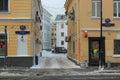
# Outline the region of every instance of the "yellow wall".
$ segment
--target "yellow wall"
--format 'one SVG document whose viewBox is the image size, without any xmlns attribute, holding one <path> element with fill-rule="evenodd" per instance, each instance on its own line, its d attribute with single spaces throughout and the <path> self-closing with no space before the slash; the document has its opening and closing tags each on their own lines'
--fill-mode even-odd
<svg viewBox="0 0 120 80">
<path fill-rule="evenodd" d="M 0 32 L 4 32 L 4 25 L 7 25 L 7 29 L 8 37 L 7 36 L 8 40 L 8 56 L 16 56 L 17 52 L 18 45 L 17 34 L 16 35 L 15 31 L 22 31 L 20 29 L 20 25 L 25 25 L 26 26 L 26 30 L 29 31 L 30 31 L 30 34 L 28 34 L 28 42 L 27 40 L 28 44 L 27 42 L 28 46 L 27 44 L 28 52 L 28 56 L 32 56 L 32 52 L 33 52 L 31 48 L 32 48 L 31 45 L 31 35 L 29 35 L 32 34 L 31 31 L 31 23 L 29 22 L 6 22 L 8 23 L 4 22 L 0 22 L 0 28 L 1 26 L 0 31 Z"/>
<path fill-rule="evenodd" d="M 72 7 L 76 7 L 75 9 L 76 19 L 73 21 L 72 22 L 69 18 L 68 21 L 68 34 L 70 37 L 72 33 L 76 33 L 76 37 L 75 35 L 69 43 L 68 41 L 68 46 L 72 48 L 69 48 L 68 49 L 68 55 L 73 58 L 79 60 L 81 62 L 86 61 L 84 60 L 88 60 L 89 54 L 88 56 L 89 51 L 89 47 L 88 38 L 84 38 L 84 31 L 87 30 L 88 32 L 88 37 L 99 37 L 100 35 L 100 18 L 92 18 L 92 3 L 91 1 L 93 0 L 66 0 L 65 6 L 66 10 L 66 11 L 70 12 L 72 9 Z M 106 18 L 110 18 L 112 23 L 115 23 L 115 26 L 113 27 L 108 28 L 104 27 L 103 28 L 103 35 L 105 38 L 105 49 L 106 61 L 108 61 L 108 60 L 112 62 L 120 62 L 120 57 L 117 58 L 112 56 L 114 56 L 114 40 L 117 39 L 117 35 L 120 34 L 120 31 L 115 31 L 120 28 L 119 20 L 114 18 L 113 15 L 113 0 L 103 0 L 103 23 L 104 23 Z M 76 47 L 76 53 L 74 53 L 70 50 L 74 49 L 72 47 L 72 44 L 73 38 L 76 42 L 77 43 L 75 49 Z M 80 39 L 80 44 L 79 42 Z M 80 49 L 80 53 L 79 51 Z M 76 55 L 77 54 L 79 55 Z M 78 57 L 79 56 L 81 57 Z"/>
<path fill-rule="evenodd" d="M 32 16 L 31 17 L 32 13 L 31 15 L 32 7 L 32 3 L 31 2 L 33 1 L 29 0 L 10 0 L 10 10 L 9 8 L 10 12 L 2 14 L 0 14 L 0 18 L 31 18 Z"/>
<path fill-rule="evenodd" d="M 38 5 L 37 1 L 39 0 L 8 0 L 10 1 L 9 4 L 10 5 L 9 10 L 8 12 L 3 12 L 5 13 L 0 12 L 0 28 L 1 26 L 0 30 L 1 32 L 4 31 L 4 27 L 6 24 L 8 31 L 8 37 L 9 35 L 8 40 L 9 40 L 8 43 L 8 56 L 16 56 L 17 50 L 18 45 L 17 44 L 18 40 L 17 42 L 17 34 L 16 36 L 15 31 L 20 31 L 20 25 L 24 25 L 26 26 L 26 30 L 31 32 L 30 33 L 29 35 L 28 33 L 28 40 L 27 38 L 28 42 L 27 44 L 28 50 L 28 56 L 32 56 L 40 52 L 41 48 L 41 44 L 39 44 L 41 39 L 40 29 L 41 23 L 40 21 L 36 21 L 36 14 L 37 10 L 40 18 L 42 17 L 40 15 L 43 13 L 40 13 L 41 8 L 40 10 L 39 6 L 42 6 L 40 5 L 42 4 Z M 38 44 L 35 44 L 36 39 L 40 40 Z"/>
</svg>

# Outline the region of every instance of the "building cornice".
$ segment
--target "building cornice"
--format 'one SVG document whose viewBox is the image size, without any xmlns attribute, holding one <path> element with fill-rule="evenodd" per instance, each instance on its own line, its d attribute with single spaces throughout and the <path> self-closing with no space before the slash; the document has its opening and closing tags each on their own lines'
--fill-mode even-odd
<svg viewBox="0 0 120 80">
<path fill-rule="evenodd" d="M 0 18 L 0 22 L 31 22 L 34 21 L 30 18 Z"/>
<path fill-rule="evenodd" d="M 100 31 L 100 29 L 98 28 L 82 28 L 79 30 L 83 31 L 96 32 Z M 120 32 L 120 29 L 103 29 L 103 32 Z"/>
</svg>

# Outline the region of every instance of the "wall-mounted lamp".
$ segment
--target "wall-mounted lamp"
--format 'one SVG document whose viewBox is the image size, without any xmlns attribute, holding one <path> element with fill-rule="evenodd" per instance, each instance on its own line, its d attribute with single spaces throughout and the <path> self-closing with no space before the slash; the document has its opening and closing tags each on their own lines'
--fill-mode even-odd
<svg viewBox="0 0 120 80">
<path fill-rule="evenodd" d="M 84 31 L 84 37 L 87 38 L 88 36 L 88 32 L 86 31 Z"/>
<path fill-rule="evenodd" d="M 23 43 L 24 39 L 23 34 L 21 37 L 21 40 Z"/>
</svg>

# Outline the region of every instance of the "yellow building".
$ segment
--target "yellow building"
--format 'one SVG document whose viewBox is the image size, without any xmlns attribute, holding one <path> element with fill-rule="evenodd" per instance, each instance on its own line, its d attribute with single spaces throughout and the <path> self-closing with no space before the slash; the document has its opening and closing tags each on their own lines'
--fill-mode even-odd
<svg viewBox="0 0 120 80">
<path fill-rule="evenodd" d="M 40 38 L 41 38 L 40 31 L 41 23 L 42 11 L 41 4 L 40 0 L 0 0 L 0 47 L 0 66 L 10 66 L 29 67 L 33 65 L 35 60 L 35 56 L 39 53 L 41 49 L 41 45 Z M 5 33 L 7 34 L 6 36 Z M 6 30 L 6 32 L 4 31 Z M 7 36 L 7 38 L 5 37 Z M 7 43 L 6 40 L 7 39 Z M 5 27 L 6 25 L 6 28 Z"/>
<path fill-rule="evenodd" d="M 101 13 L 101 0 L 66 0 L 65 6 L 66 12 L 67 17 L 68 15 L 68 35 L 69 35 L 67 40 L 68 42 L 68 57 L 73 60 L 77 62 L 78 64 L 80 63 L 87 62 L 92 66 L 99 65 L 99 61 L 102 59 L 102 64 L 105 65 L 104 63 L 110 62 L 114 64 L 119 63 L 120 63 L 120 27 L 119 21 L 120 19 L 120 11 L 119 13 L 120 4 L 119 6 L 120 1 L 118 0 L 102 0 L 102 28 L 103 38 L 100 38 L 101 28 L 101 21 L 100 17 Z M 100 47 L 100 43 L 102 43 L 102 44 Z M 102 57 L 102 58 L 100 58 L 100 54 Z M 102 51 L 102 55 L 101 54 Z M 101 47 L 102 46 L 102 49 Z"/>
<path fill-rule="evenodd" d="M 56 46 L 56 24 L 53 23 L 51 27 L 51 38 L 52 40 L 51 39 L 52 48 L 55 48 Z"/>
</svg>

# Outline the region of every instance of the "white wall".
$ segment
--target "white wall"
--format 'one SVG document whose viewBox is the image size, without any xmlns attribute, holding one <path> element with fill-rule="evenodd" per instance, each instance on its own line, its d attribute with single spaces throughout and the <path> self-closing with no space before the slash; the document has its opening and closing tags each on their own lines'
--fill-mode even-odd
<svg viewBox="0 0 120 80">
<path fill-rule="evenodd" d="M 62 20 L 64 21 L 56 21 L 56 31 L 57 29 L 56 34 L 56 46 L 59 47 L 65 47 L 67 50 L 67 42 L 65 42 L 65 38 L 67 35 L 67 29 L 66 20 Z M 61 32 L 64 32 L 64 37 L 61 36 Z M 64 28 L 62 30 L 61 25 L 62 24 L 64 24 Z M 64 41 L 64 45 L 61 45 L 61 41 Z"/>
</svg>

